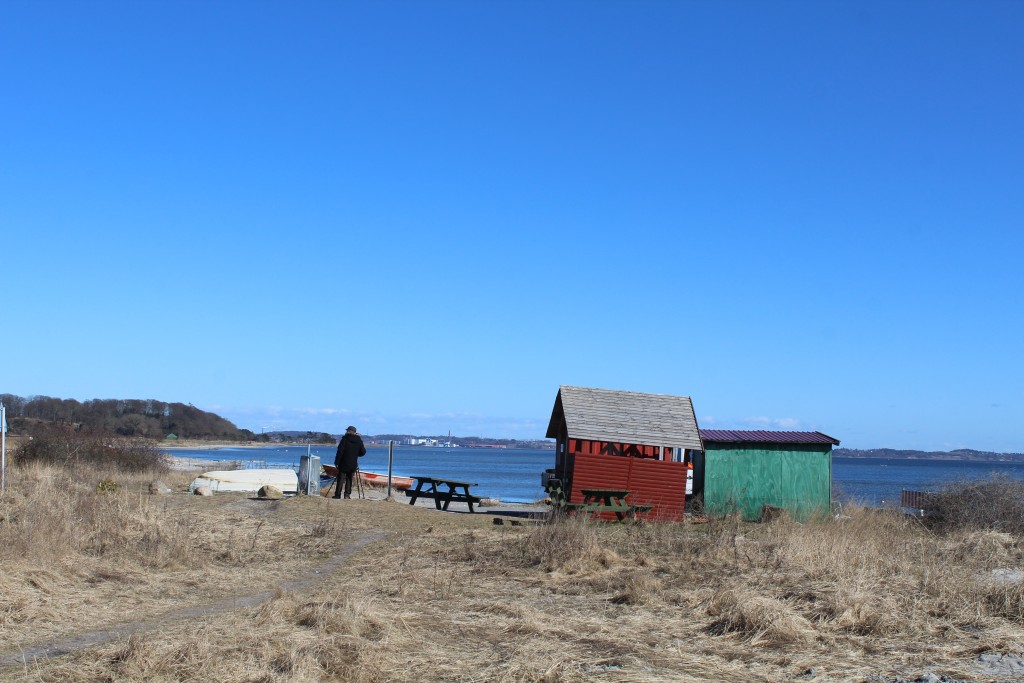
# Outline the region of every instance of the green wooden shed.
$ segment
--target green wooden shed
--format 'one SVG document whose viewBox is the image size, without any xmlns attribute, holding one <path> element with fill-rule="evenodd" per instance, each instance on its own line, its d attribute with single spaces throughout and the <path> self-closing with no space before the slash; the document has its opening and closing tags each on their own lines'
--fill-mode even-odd
<svg viewBox="0 0 1024 683">
<path fill-rule="evenodd" d="M 798 520 L 829 512 L 831 501 L 832 448 L 839 445 L 839 441 L 820 432 L 763 431 L 759 430 L 701 430 L 700 435 L 705 450 L 696 456 L 694 464 L 694 494 L 703 496 L 705 513 L 719 517 L 739 510 L 744 520 L 755 520 L 761 517 L 765 505 L 782 508 Z"/>
</svg>

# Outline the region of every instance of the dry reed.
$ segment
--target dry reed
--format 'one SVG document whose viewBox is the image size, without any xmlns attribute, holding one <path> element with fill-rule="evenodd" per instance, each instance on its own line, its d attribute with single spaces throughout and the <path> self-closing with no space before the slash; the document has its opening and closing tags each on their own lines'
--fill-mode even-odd
<svg viewBox="0 0 1024 683">
<path fill-rule="evenodd" d="M 1 596 L 0 640 L 22 643 L 48 630 L 28 626 L 53 621 L 51 632 L 74 634 L 95 622 L 118 623 L 126 611 L 103 611 L 103 604 L 129 601 L 134 612 L 157 623 L 113 642 L 20 668 L 0 669 L 4 680 L 414 681 L 563 682 L 589 681 L 793 680 L 813 666 L 823 680 L 862 680 L 870 674 L 914 678 L 925 670 L 967 678 L 977 653 L 1024 651 L 1024 543 L 1014 530 L 963 527 L 935 528 L 886 510 L 848 509 L 843 519 L 798 523 L 785 517 L 755 525 L 732 517 L 703 524 L 603 524 L 576 518 L 523 527 L 493 526 L 487 516 L 445 514 L 388 501 L 299 498 L 270 503 L 229 495 L 200 499 L 182 494 L 156 498 L 143 494 L 145 481 L 98 470 L 87 473 L 40 467 L 19 471 L 8 496 L 0 502 Z M 281 590 L 258 605 L 176 618 L 170 604 L 204 605 L 220 594 L 270 591 L 309 566 L 311 557 L 327 558 L 367 528 L 393 532 L 304 587 Z M 103 493 L 95 485 L 109 476 L 121 486 Z M 57 539 L 61 548 L 45 547 L 46 538 Z"/>
</svg>

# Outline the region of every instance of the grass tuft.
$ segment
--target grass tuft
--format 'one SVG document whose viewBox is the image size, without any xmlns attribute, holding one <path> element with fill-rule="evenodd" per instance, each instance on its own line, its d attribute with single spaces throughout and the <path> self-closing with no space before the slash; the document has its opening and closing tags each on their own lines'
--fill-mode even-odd
<svg viewBox="0 0 1024 683">
<path fill-rule="evenodd" d="M 596 523 L 582 517 L 569 517 L 558 515 L 551 518 L 548 523 L 534 527 L 525 542 L 524 555 L 529 563 L 541 566 L 548 571 L 581 571 L 595 567 L 606 567 L 619 560 L 616 553 L 605 548 L 599 540 Z"/>
<path fill-rule="evenodd" d="M 715 594 L 707 608 L 708 615 L 718 618 L 712 626 L 712 630 L 727 633 L 737 633 L 753 644 L 765 644 L 772 645 L 810 642 L 814 637 L 814 628 L 808 620 L 787 603 L 777 598 L 759 594 L 746 587 L 736 587 L 723 590 Z"/>
</svg>

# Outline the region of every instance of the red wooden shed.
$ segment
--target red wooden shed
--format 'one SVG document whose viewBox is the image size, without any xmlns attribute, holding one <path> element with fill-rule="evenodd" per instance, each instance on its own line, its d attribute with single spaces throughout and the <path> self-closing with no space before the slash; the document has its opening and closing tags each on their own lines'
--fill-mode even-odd
<svg viewBox="0 0 1024 683">
<path fill-rule="evenodd" d="M 629 503 L 651 505 L 651 511 L 643 515 L 646 519 L 671 521 L 681 519 L 684 511 L 687 469 L 690 452 L 703 450 L 690 397 L 567 386 L 561 386 L 556 397 L 546 436 L 556 440 L 555 467 L 546 475 L 559 481 L 570 502 L 582 502 L 582 489 L 629 489 Z"/>
</svg>

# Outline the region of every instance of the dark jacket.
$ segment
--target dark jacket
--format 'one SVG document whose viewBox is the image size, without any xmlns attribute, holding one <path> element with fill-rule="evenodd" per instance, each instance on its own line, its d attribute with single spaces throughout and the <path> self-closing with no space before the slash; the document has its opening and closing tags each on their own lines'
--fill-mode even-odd
<svg viewBox="0 0 1024 683">
<path fill-rule="evenodd" d="M 358 463 L 357 458 L 365 455 L 366 451 L 365 447 L 359 435 L 348 431 L 342 438 L 338 446 L 335 461 L 336 468 L 341 472 L 354 472 L 358 467 Z"/>
</svg>

